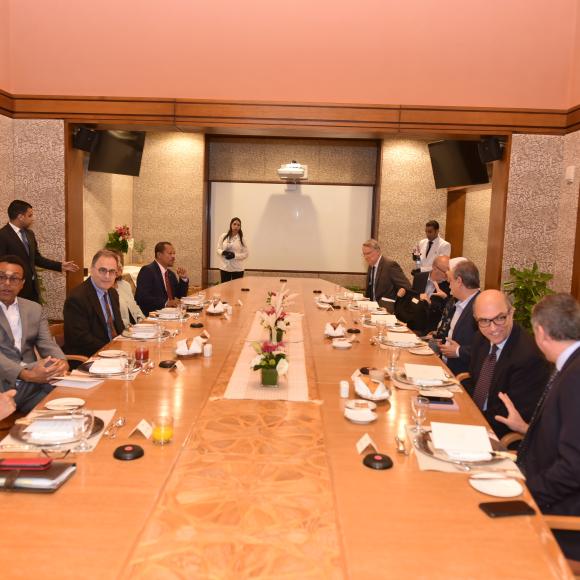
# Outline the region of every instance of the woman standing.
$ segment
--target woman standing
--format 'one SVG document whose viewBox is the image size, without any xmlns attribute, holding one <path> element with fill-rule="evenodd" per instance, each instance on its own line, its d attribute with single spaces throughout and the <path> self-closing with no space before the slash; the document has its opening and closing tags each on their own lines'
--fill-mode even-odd
<svg viewBox="0 0 580 580">
<path fill-rule="evenodd" d="M 244 268 L 242 263 L 248 256 L 248 250 L 243 240 L 243 233 L 241 227 L 241 220 L 235 216 L 231 221 L 228 232 L 221 235 L 217 245 L 217 252 L 221 257 L 220 274 L 222 283 L 235 279 L 243 277 L 244 273 Z"/>
</svg>

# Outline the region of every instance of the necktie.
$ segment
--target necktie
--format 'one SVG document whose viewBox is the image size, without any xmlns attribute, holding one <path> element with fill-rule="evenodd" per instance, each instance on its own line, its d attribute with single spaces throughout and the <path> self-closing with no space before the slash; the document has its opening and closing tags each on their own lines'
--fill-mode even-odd
<svg viewBox="0 0 580 580">
<path fill-rule="evenodd" d="M 517 463 L 520 467 L 524 465 L 526 455 L 529 445 L 531 432 L 539 420 L 542 412 L 545 401 L 553 384 L 559 373 L 558 370 L 554 370 L 549 379 L 536 407 L 528 426 L 528 429 L 520 445 L 518 450 Z"/>
<path fill-rule="evenodd" d="M 26 233 L 24 229 L 20 229 L 20 236 L 25 247 L 27 254 L 30 254 L 30 249 L 28 239 L 26 235 Z"/>
<path fill-rule="evenodd" d="M 117 336 L 117 333 L 114 325 L 112 313 L 107 295 L 104 295 L 103 300 L 104 298 L 107 317 L 107 325 L 109 336 L 111 340 Z"/>
<path fill-rule="evenodd" d="M 443 312 L 440 323 L 435 333 L 435 338 L 442 339 L 446 338 L 449 332 L 450 326 L 455 312 L 456 306 L 456 300 L 450 299 L 447 303 Z"/>
<path fill-rule="evenodd" d="M 473 399 L 480 410 L 482 411 L 488 396 L 491 385 L 497 359 L 497 345 L 493 344 L 491 351 L 487 356 L 481 368 L 477 383 L 474 390 Z"/>
<path fill-rule="evenodd" d="M 376 266 L 371 267 L 371 276 L 370 285 L 371 295 L 370 297 L 374 302 L 375 298 L 375 278 Z"/>
<path fill-rule="evenodd" d="M 429 240 L 428 242 L 428 246 L 426 252 L 426 257 L 428 256 L 433 244 L 433 240 Z"/>
<path fill-rule="evenodd" d="M 173 290 L 171 285 L 171 281 L 169 276 L 169 272 L 170 271 L 166 270 L 164 276 L 167 295 L 168 301 L 172 300 L 174 299 Z"/>
</svg>

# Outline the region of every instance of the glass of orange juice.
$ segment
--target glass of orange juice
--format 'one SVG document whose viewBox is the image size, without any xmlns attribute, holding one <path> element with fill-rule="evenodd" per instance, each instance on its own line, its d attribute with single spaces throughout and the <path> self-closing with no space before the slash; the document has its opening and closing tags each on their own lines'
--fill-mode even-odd
<svg viewBox="0 0 580 580">
<path fill-rule="evenodd" d="M 174 421 L 172 416 L 167 414 L 156 416 L 153 420 L 152 427 L 153 425 L 152 438 L 153 443 L 159 445 L 164 445 L 169 443 L 172 441 L 174 432 Z"/>
</svg>

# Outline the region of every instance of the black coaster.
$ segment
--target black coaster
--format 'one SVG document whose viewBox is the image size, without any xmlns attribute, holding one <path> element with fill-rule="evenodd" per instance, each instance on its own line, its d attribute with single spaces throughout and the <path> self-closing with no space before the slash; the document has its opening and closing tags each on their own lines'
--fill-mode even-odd
<svg viewBox="0 0 580 580">
<path fill-rule="evenodd" d="M 144 455 L 144 451 L 142 447 L 137 445 L 129 444 L 127 445 L 122 445 L 116 448 L 114 452 L 114 457 L 119 460 L 129 461 L 140 458 Z"/>
<path fill-rule="evenodd" d="M 241 291 L 244 292 L 249 292 L 250 290 L 250 288 L 241 288 Z"/>
<path fill-rule="evenodd" d="M 174 360 L 164 360 L 159 363 L 159 367 L 162 368 L 169 369 L 174 367 L 176 363 L 176 361 Z"/>
<path fill-rule="evenodd" d="M 203 323 L 198 322 L 196 323 L 191 323 L 190 326 L 192 328 L 202 328 L 204 326 Z"/>
<path fill-rule="evenodd" d="M 364 465 L 372 469 L 378 470 L 382 470 L 389 469 L 393 467 L 393 461 L 386 455 L 378 453 L 369 453 L 364 457 L 363 462 Z"/>
<path fill-rule="evenodd" d="M 369 375 L 369 367 L 364 366 L 359 369 L 360 373 L 364 375 Z"/>
<path fill-rule="evenodd" d="M 347 328 L 347 333 L 352 334 L 359 334 L 361 332 L 360 329 L 353 328 L 349 328 L 348 330 Z"/>
<path fill-rule="evenodd" d="M 323 292 L 320 290 L 313 290 L 313 293 L 316 294 L 320 294 Z"/>
<path fill-rule="evenodd" d="M 287 282 L 287 279 L 285 278 L 280 278 L 279 281 L 283 283 Z"/>
<path fill-rule="evenodd" d="M 340 305 L 334 304 L 331 306 L 336 310 L 343 308 Z"/>
</svg>

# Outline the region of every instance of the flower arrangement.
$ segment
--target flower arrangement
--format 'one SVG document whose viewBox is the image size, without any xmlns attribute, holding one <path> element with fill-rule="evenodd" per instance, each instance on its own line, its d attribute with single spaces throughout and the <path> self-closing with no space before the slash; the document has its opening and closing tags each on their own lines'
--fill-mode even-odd
<svg viewBox="0 0 580 580">
<path fill-rule="evenodd" d="M 279 292 L 269 291 L 266 301 L 268 306 L 261 311 L 261 325 L 268 330 L 271 342 L 281 342 L 289 324 L 288 320 L 286 320 L 287 314 L 285 308 L 291 305 L 296 294 L 290 294 L 283 285 Z"/>
<path fill-rule="evenodd" d="M 263 386 L 277 386 L 278 382 L 278 377 L 286 374 L 288 370 L 289 366 L 285 353 L 282 349 L 281 343 L 275 343 L 268 341 L 262 342 L 253 342 L 252 346 L 258 355 L 249 363 L 253 371 L 261 370 L 261 381 Z"/>
<path fill-rule="evenodd" d="M 115 250 L 119 251 L 123 253 L 127 253 L 129 248 L 129 240 L 131 237 L 130 229 L 128 225 L 120 225 L 115 227 L 113 231 L 108 233 L 108 240 L 105 246 L 108 249 Z"/>
</svg>

